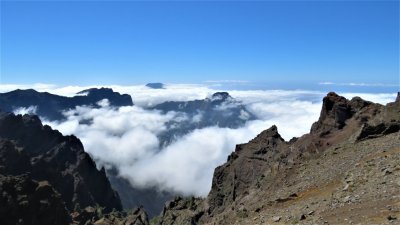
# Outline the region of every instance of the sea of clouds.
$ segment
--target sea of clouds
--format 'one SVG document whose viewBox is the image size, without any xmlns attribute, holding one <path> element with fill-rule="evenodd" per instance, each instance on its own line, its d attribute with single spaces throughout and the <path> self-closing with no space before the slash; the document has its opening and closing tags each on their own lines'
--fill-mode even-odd
<svg viewBox="0 0 400 225">
<path fill-rule="evenodd" d="M 318 119 L 322 103 L 322 99 L 326 93 L 316 91 L 298 90 L 229 90 L 230 95 L 246 106 L 258 119 L 246 122 L 244 126 L 238 129 L 222 128 L 214 126 L 195 130 L 179 138 L 168 146 L 161 147 L 157 135 L 167 130 L 166 124 L 171 121 L 196 120 L 200 118 L 191 118 L 173 111 L 164 114 L 156 110 L 150 110 L 146 108 L 167 101 L 186 101 L 205 98 L 220 90 L 205 85 L 185 84 L 168 84 L 165 89 L 150 89 L 143 85 L 129 86 L 107 85 L 115 91 L 130 94 L 135 105 L 116 108 L 111 106 L 106 99 L 97 103 L 99 107 L 79 106 L 74 109 L 64 112 L 67 119 L 63 121 L 52 121 L 42 118 L 44 122 L 66 135 L 73 134 L 80 138 L 86 150 L 95 160 L 98 166 L 113 167 L 118 169 L 119 175 L 129 180 L 133 186 L 140 187 L 155 186 L 161 190 L 166 190 L 187 195 L 206 196 L 210 189 L 214 168 L 224 163 L 237 144 L 247 142 L 259 133 L 273 125 L 277 125 L 279 132 L 285 140 L 308 133 L 312 123 Z M 53 85 L 38 84 L 29 87 L 12 85 L 0 85 L 0 92 L 18 89 L 31 88 L 60 95 L 71 96 L 82 90 L 99 86 L 89 86 L 85 87 L 75 86 L 60 87 Z M 348 98 L 359 96 L 367 100 L 384 104 L 395 100 L 395 94 L 338 93 Z M 37 109 L 33 106 L 28 108 L 17 109 L 16 113 L 32 113 Z"/>
</svg>

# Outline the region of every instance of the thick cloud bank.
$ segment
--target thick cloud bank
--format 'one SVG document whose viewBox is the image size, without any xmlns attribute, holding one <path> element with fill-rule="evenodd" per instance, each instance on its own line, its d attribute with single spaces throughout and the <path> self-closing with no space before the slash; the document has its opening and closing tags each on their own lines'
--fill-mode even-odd
<svg viewBox="0 0 400 225">
<path fill-rule="evenodd" d="M 189 195 L 204 196 L 210 191 L 213 172 L 215 167 L 225 162 L 227 157 L 234 149 L 236 144 L 247 142 L 259 133 L 274 124 L 278 126 L 279 131 L 286 140 L 308 132 L 312 123 L 318 119 L 323 96 L 327 93 L 311 91 L 256 90 L 242 91 L 228 91 L 233 97 L 242 101 L 249 111 L 256 115 L 258 120 L 248 121 L 243 127 L 236 129 L 209 127 L 195 130 L 179 138 L 168 146 L 161 147 L 158 135 L 166 131 L 168 122 L 191 121 L 201 120 L 204 115 L 191 118 L 184 114 L 171 111 L 165 114 L 159 111 L 146 109 L 146 107 L 166 101 L 184 101 L 204 98 L 217 91 L 205 86 L 195 85 L 167 85 L 165 89 L 150 89 L 143 86 L 111 86 L 114 90 L 132 95 L 135 106 L 131 106 L 116 108 L 109 106 L 108 101 L 104 99 L 98 103 L 99 108 L 93 108 L 85 106 L 79 106 L 72 110 L 64 112 L 68 120 L 62 121 L 44 121 L 64 134 L 74 134 L 81 139 L 87 152 L 89 152 L 100 166 L 113 166 L 117 168 L 121 176 L 129 180 L 133 185 L 138 187 L 155 186 L 162 190 L 167 190 Z M 395 94 L 363 94 L 339 93 L 349 98 L 357 95 L 375 102 L 386 103 L 394 100 Z M 50 86 L 43 85 L 46 90 L 53 93 L 70 95 L 88 87 L 65 87 L 49 89 Z M 31 112 L 35 110 L 34 106 L 29 109 L 19 109 L 18 113 Z"/>
</svg>

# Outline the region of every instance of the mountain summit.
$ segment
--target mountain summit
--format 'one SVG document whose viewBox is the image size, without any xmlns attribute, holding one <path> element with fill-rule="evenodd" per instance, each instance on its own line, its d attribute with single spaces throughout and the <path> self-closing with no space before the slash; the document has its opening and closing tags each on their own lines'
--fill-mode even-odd
<svg viewBox="0 0 400 225">
<path fill-rule="evenodd" d="M 226 101 L 228 99 L 232 99 L 232 98 L 229 94 L 228 92 L 218 92 L 214 93 L 211 97 L 211 100 L 214 101 Z"/>
</svg>

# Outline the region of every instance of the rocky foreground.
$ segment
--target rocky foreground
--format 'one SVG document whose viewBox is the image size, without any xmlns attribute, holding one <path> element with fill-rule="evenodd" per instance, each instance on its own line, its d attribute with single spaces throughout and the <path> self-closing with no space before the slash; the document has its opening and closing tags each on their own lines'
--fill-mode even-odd
<svg viewBox="0 0 400 225">
<path fill-rule="evenodd" d="M 95 164 L 85 152 L 79 140 L 73 136 L 64 136 L 47 126 L 43 126 L 36 116 L 17 116 L 6 113 L 0 114 L 0 224 L 266 224 L 400 224 L 400 99 L 385 106 L 355 98 L 348 100 L 331 92 L 323 99 L 323 106 L 319 120 L 313 124 L 310 133 L 288 141 L 283 140 L 274 126 L 264 131 L 248 143 L 238 145 L 225 164 L 215 168 L 212 188 L 207 198 L 178 198 L 165 204 L 162 214 L 149 222 L 146 213 L 140 208 L 127 212 L 121 212 L 121 204 L 117 193 L 113 191 L 103 170 L 97 170 Z"/>
</svg>

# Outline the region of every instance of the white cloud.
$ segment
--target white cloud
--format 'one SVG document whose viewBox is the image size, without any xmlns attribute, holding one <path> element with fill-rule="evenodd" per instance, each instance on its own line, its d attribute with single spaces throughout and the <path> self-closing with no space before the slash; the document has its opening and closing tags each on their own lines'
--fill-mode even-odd
<svg viewBox="0 0 400 225">
<path fill-rule="evenodd" d="M 369 87 L 399 87 L 400 85 L 400 84 L 395 85 L 397 84 L 378 83 L 360 83 L 352 82 L 344 83 L 326 82 L 321 82 L 318 84 L 322 85 L 326 85 L 343 86 L 352 86 Z"/>
<path fill-rule="evenodd" d="M 208 80 L 204 82 L 207 83 L 238 83 L 236 84 L 250 83 L 249 81 L 245 80 Z"/>
<path fill-rule="evenodd" d="M 201 111 L 191 119 L 181 113 L 171 112 L 163 114 L 155 110 L 147 110 L 137 106 L 131 106 L 116 108 L 111 107 L 107 104 L 101 104 L 101 108 L 91 108 L 87 106 L 79 106 L 74 109 L 64 113 L 69 118 L 63 122 L 44 122 L 66 134 L 75 134 L 81 139 L 86 149 L 100 165 L 115 166 L 119 169 L 120 175 L 128 179 L 133 185 L 142 187 L 155 185 L 159 188 L 186 194 L 192 194 L 200 196 L 205 196 L 211 188 L 212 175 L 215 167 L 225 162 L 227 157 L 234 149 L 236 144 L 246 142 L 274 124 L 277 124 L 283 137 L 288 140 L 293 136 L 299 136 L 308 131 L 311 124 L 319 114 L 320 104 L 304 101 L 282 101 L 275 99 L 274 103 L 252 102 L 247 106 L 251 112 L 259 116 L 260 120 L 250 121 L 242 128 L 234 129 L 211 127 L 196 130 L 178 139 L 168 146 L 160 148 L 159 141 L 156 136 L 166 129 L 166 123 L 170 121 L 190 120 L 199 122 L 204 115 Z M 91 121 L 91 124 L 79 124 L 79 121 Z"/>
<path fill-rule="evenodd" d="M 79 106 L 72 110 L 64 112 L 68 120 L 62 122 L 58 121 L 43 121 L 64 134 L 74 134 L 82 140 L 86 151 L 90 153 L 99 165 L 108 166 L 112 165 L 118 168 L 122 176 L 128 179 L 133 185 L 140 186 L 155 185 L 161 189 L 165 189 L 187 194 L 205 196 L 211 188 L 212 175 L 215 167 L 225 162 L 227 157 L 234 149 L 236 144 L 246 142 L 274 124 L 278 126 L 279 131 L 286 140 L 309 132 L 312 123 L 317 120 L 321 109 L 322 99 L 326 93 L 316 91 L 298 90 L 235 90 L 229 91 L 230 95 L 244 104 L 250 112 L 257 116 L 258 120 L 248 121 L 243 128 L 235 129 L 209 127 L 196 130 L 178 139 L 168 146 L 160 146 L 158 135 L 167 129 L 166 124 L 171 121 L 175 122 L 186 121 L 200 122 L 205 116 L 201 111 L 191 118 L 183 113 L 171 112 L 164 114 L 155 110 L 147 110 L 143 107 L 160 103 L 164 101 L 185 101 L 209 97 L 214 93 L 221 90 L 214 90 L 206 86 L 196 85 L 178 85 L 168 84 L 165 89 L 148 89 L 144 85 L 130 86 L 107 86 L 122 93 L 127 93 L 131 95 L 136 105 L 116 108 L 110 106 L 106 100 L 102 100 L 98 104 L 101 108 L 92 108 L 85 106 Z M 384 104 L 395 100 L 395 94 L 341 93 L 337 93 L 349 98 L 360 96 L 368 100 Z M 84 89 L 94 87 L 57 87 L 43 85 L 39 91 L 46 91 L 57 94 L 65 94 L 71 96 Z M 240 115 L 245 118 L 246 114 Z"/>
<path fill-rule="evenodd" d="M 121 175 L 129 178 L 135 184 L 140 186 L 153 185 L 185 194 L 193 194 L 199 196 L 203 196 L 207 195 L 211 187 L 211 180 L 214 168 L 224 162 L 228 154 L 233 150 L 236 143 L 248 141 L 254 132 L 247 132 L 246 129 L 236 129 L 238 130 L 223 128 L 210 127 L 203 129 L 197 130 L 183 137 L 178 141 L 162 150 L 160 153 L 144 159 L 130 166 L 125 166 L 121 168 Z"/>
<path fill-rule="evenodd" d="M 394 102 L 396 98 L 396 94 L 394 93 L 352 93 L 337 93 L 347 98 L 348 99 L 350 99 L 357 96 L 362 98 L 362 99 L 370 101 L 375 103 L 386 104 L 390 102 Z"/>
<path fill-rule="evenodd" d="M 17 108 L 12 112 L 15 114 L 22 114 L 20 115 L 29 114 L 35 114 L 37 110 L 37 106 L 28 106 L 30 107 L 25 108 L 27 107 L 21 107 Z"/>
</svg>

